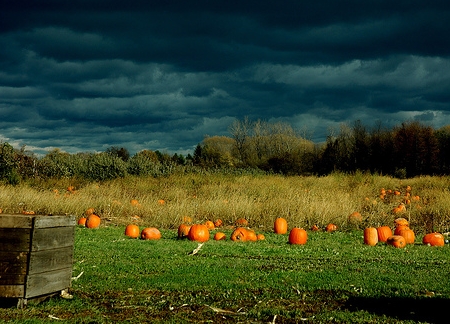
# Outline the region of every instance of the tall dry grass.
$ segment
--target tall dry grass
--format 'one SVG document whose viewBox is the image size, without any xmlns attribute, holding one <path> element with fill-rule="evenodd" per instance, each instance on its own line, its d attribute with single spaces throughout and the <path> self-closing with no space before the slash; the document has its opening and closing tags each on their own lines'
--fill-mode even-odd
<svg viewBox="0 0 450 324">
<path fill-rule="evenodd" d="M 249 175 L 197 174 L 196 173 L 157 178 L 147 177 L 129 177 L 102 183 L 79 183 L 73 192 L 66 190 L 74 181 L 60 181 L 48 182 L 38 187 L 22 186 L 0 186 L 0 207 L 4 213 L 20 213 L 24 211 L 33 211 L 39 214 L 70 214 L 82 217 L 87 209 L 92 207 L 103 220 L 103 225 L 123 225 L 134 221 L 144 226 L 155 226 L 163 228 L 176 228 L 187 216 L 194 222 L 202 222 L 219 218 L 229 225 L 233 224 L 237 218 L 245 218 L 250 221 L 250 226 L 264 230 L 271 230 L 276 217 L 287 218 L 290 228 L 295 226 L 309 228 L 314 224 L 324 228 L 328 223 L 334 223 L 343 230 L 359 227 L 386 225 L 392 225 L 395 218 L 404 217 L 409 219 L 413 228 L 419 233 L 433 231 L 448 231 L 450 227 L 450 179 L 446 177 L 424 177 L 402 180 L 389 177 L 358 173 L 353 175 L 335 174 L 323 177 L 288 177 L 273 175 Z M 400 214 L 395 214 L 391 211 L 404 200 L 407 186 L 411 186 L 410 194 L 419 196 L 420 200 L 405 204 L 407 210 Z M 354 211 L 359 211 L 363 217 L 363 222 L 359 224 L 350 223 L 347 216 Z M 389 194 L 383 199 L 379 198 L 381 188 L 401 191 L 399 195 Z M 131 204 L 132 199 L 138 200 L 138 205 Z"/>
</svg>

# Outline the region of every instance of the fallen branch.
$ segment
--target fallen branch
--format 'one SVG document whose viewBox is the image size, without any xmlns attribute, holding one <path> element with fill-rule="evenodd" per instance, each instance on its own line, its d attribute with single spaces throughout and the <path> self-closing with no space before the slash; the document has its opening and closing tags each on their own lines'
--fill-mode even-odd
<svg viewBox="0 0 450 324">
<path fill-rule="evenodd" d="M 192 251 L 193 252 L 187 253 L 190 255 L 194 255 L 198 253 L 202 247 L 204 243 L 199 243 L 197 248 Z"/>
</svg>

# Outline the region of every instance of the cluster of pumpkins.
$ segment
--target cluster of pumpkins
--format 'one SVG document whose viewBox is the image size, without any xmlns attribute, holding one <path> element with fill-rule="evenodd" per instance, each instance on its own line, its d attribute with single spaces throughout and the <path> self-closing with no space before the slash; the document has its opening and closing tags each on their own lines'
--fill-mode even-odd
<svg viewBox="0 0 450 324">
<path fill-rule="evenodd" d="M 364 229 L 364 244 L 374 246 L 381 242 L 383 242 L 391 246 L 398 248 L 402 248 L 409 244 L 414 244 L 416 240 L 414 231 L 409 226 L 409 221 L 401 217 L 394 220 L 394 232 L 390 227 L 386 225 L 378 227 L 368 227 Z M 445 242 L 445 238 L 440 232 L 427 233 L 423 238 L 422 243 L 431 246 L 444 246 Z"/>
</svg>

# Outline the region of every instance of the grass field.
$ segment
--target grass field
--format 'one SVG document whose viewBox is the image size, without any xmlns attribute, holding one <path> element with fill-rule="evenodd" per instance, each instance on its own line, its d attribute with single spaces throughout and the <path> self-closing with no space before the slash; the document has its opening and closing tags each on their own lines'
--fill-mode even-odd
<svg viewBox="0 0 450 324">
<path fill-rule="evenodd" d="M 73 271 L 74 280 L 70 292 L 74 299 L 55 298 L 20 310 L 13 308 L 0 308 L 0 321 L 7 323 L 43 323 L 60 320 L 69 323 L 199 323 L 203 322 L 224 323 L 446 323 L 447 307 L 450 303 L 450 247 L 427 247 L 420 242 L 423 234 L 432 230 L 448 231 L 450 181 L 446 178 L 423 178 L 400 180 L 385 177 L 362 175 L 346 176 L 340 174 L 322 178 L 287 178 L 275 176 L 234 176 L 212 175 L 205 177 L 190 175 L 160 179 L 123 179 L 105 183 L 75 184 L 75 192 L 65 192 L 70 184 L 60 181 L 32 187 L 2 187 L 0 191 L 0 206 L 4 212 L 19 212 L 23 209 L 43 213 L 84 215 L 86 208 L 93 207 L 103 219 L 100 228 L 93 229 L 77 226 Z M 266 240 L 254 242 L 207 241 L 195 255 L 189 254 L 199 245 L 195 242 L 177 239 L 176 228 L 185 216 L 191 216 L 194 223 L 221 217 L 226 225 L 222 230 L 229 236 L 236 217 L 246 217 L 254 230 L 265 234 Z M 401 215 L 409 220 L 416 233 L 416 243 L 400 250 L 381 243 L 372 247 L 363 244 L 363 227 L 371 225 L 391 225 L 398 215 L 391 210 L 405 198 L 406 186 L 411 186 L 411 195 L 418 195 L 420 200 L 406 204 L 406 210 Z M 287 244 L 287 235 L 275 235 L 271 227 L 276 216 L 286 217 L 290 228 L 297 226 L 308 229 L 308 243 L 300 246 Z M 125 224 L 135 222 L 141 227 L 156 226 L 161 229 L 162 239 L 155 241 L 131 239 L 124 235 Z M 338 232 L 310 231 L 312 223 L 323 227 L 330 222 L 338 224 Z M 361 224 L 349 224 L 347 216 L 356 209 L 364 216 Z M 380 199 L 380 188 L 399 190 L 401 194 L 390 194 Z M 140 205 L 131 205 L 131 199 L 137 199 Z"/>
</svg>

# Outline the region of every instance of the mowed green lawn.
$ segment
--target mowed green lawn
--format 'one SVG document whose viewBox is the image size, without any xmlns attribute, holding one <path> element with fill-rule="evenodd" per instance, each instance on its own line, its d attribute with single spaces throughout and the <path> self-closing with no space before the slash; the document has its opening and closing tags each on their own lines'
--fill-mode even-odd
<svg viewBox="0 0 450 324">
<path fill-rule="evenodd" d="M 308 231 L 307 245 L 289 245 L 287 236 L 263 231 L 267 239 L 257 242 L 207 241 L 196 254 L 190 254 L 199 244 L 186 240 L 178 240 L 176 230 L 162 230 L 162 239 L 154 242 L 128 238 L 124 234 L 124 226 L 103 226 L 98 229 L 77 227 L 73 271 L 74 280 L 70 292 L 74 299 L 53 298 L 36 305 L 29 305 L 26 309 L 0 308 L 0 321 L 7 323 L 44 323 L 61 320 L 67 323 L 110 323 L 117 322 L 140 323 L 198 323 L 202 322 L 225 323 L 233 322 L 246 323 L 414 323 L 418 322 L 445 323 L 450 303 L 450 246 L 432 247 L 422 245 L 420 236 L 414 244 L 400 250 L 381 243 L 373 247 L 363 245 L 363 231 L 325 233 Z M 229 238 L 231 230 L 223 230 Z"/>
</svg>

